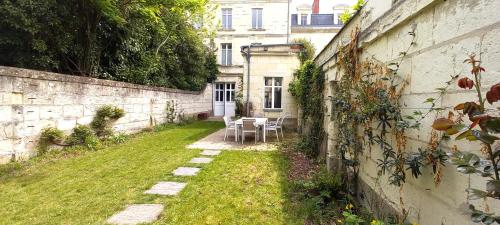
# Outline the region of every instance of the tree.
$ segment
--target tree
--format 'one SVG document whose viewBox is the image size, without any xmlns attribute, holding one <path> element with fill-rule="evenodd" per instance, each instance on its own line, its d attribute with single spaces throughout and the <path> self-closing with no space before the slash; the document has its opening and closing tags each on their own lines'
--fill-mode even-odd
<svg viewBox="0 0 500 225">
<path fill-rule="evenodd" d="M 208 80 L 213 79 L 215 62 L 206 57 L 210 53 L 203 43 L 202 39 L 210 34 L 210 30 L 194 27 L 210 13 L 207 0 L 126 0 L 122 1 L 102 0 L 48 0 L 42 1 L 20 0 L 5 0 L 0 3 L 0 8 L 3 12 L 0 16 L 0 64 L 5 65 L 94 77 L 135 83 L 193 90 L 201 90 Z"/>
</svg>

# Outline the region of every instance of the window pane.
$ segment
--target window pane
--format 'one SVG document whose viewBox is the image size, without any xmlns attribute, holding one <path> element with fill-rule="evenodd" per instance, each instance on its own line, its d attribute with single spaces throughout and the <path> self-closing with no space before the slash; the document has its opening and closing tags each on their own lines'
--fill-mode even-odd
<svg viewBox="0 0 500 225">
<path fill-rule="evenodd" d="M 281 108 L 281 98 L 282 88 L 280 87 L 275 87 L 274 90 L 274 108 Z"/>
<path fill-rule="evenodd" d="M 256 13 L 256 9 L 252 9 L 252 28 L 255 29 L 257 25 L 256 19 L 257 19 Z"/>
<path fill-rule="evenodd" d="M 231 89 L 235 89 L 235 84 L 233 82 L 231 85 Z"/>
<path fill-rule="evenodd" d="M 230 91 L 226 91 L 226 100 L 229 101 L 230 101 L 231 97 L 230 96 Z"/>
<path fill-rule="evenodd" d="M 301 25 L 307 25 L 307 15 L 301 15 Z"/>
<path fill-rule="evenodd" d="M 235 95 L 235 91 L 231 91 L 231 97 L 230 101 L 234 102 L 235 100 L 234 99 Z"/>
<path fill-rule="evenodd" d="M 221 44 L 221 63 L 222 65 L 226 65 L 227 64 L 226 57 L 227 59 L 226 52 L 226 46 L 225 44 Z"/>
<path fill-rule="evenodd" d="M 267 108 L 272 108 L 272 88 L 268 87 L 265 88 L 264 99 L 264 107 Z"/>
<path fill-rule="evenodd" d="M 232 48 L 231 44 L 228 44 L 227 55 L 227 64 L 225 65 L 232 65 L 232 50 L 231 46 Z"/>
<path fill-rule="evenodd" d="M 275 86 L 282 86 L 282 78 L 274 78 L 275 82 Z"/>
<path fill-rule="evenodd" d="M 257 27 L 258 26 L 257 28 L 262 28 L 262 9 L 258 9 L 258 14 L 257 19 L 258 17 L 257 21 L 258 19 L 258 23 Z"/>
<path fill-rule="evenodd" d="M 265 86 L 272 86 L 272 78 L 265 78 Z"/>
</svg>

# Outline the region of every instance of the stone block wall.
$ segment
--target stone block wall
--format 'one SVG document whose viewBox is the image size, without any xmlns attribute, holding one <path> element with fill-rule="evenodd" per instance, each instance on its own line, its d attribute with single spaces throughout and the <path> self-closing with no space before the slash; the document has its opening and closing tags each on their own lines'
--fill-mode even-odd
<svg viewBox="0 0 500 225">
<path fill-rule="evenodd" d="M 436 88 L 442 87 L 451 75 L 463 75 L 470 74 L 470 66 L 463 63 L 470 53 L 476 53 L 481 60 L 486 71 L 482 76 L 483 94 L 494 84 L 500 81 L 500 45 L 497 40 L 500 35 L 500 0 L 400 0 L 396 1 L 378 0 L 369 0 L 365 6 L 318 55 L 314 61 L 325 70 L 327 78 L 326 96 L 335 94 L 332 88 L 334 80 L 339 80 L 344 72 L 338 70 L 336 58 L 339 43 L 348 43 L 351 33 L 356 27 L 360 28 L 360 44 L 363 49 L 362 60 L 368 58 L 389 64 L 400 60 L 400 52 L 406 51 L 412 39 L 408 32 L 415 29 L 416 37 L 415 44 L 410 48 L 399 69 L 399 74 L 410 79 L 402 98 L 403 114 L 410 114 L 416 109 L 425 110 L 426 105 L 422 103 L 428 98 L 437 98 L 439 94 Z M 409 211 L 408 221 L 419 224 L 434 225 L 474 224 L 470 219 L 467 207 L 468 203 L 473 203 L 483 209 L 488 205 L 490 212 L 500 212 L 499 200 L 482 202 L 469 200 L 465 191 L 469 187 L 485 190 L 485 180 L 475 175 L 468 176 L 458 173 L 453 165 L 449 164 L 443 169 L 441 185 L 436 186 L 433 181 L 432 168 L 425 168 L 421 177 L 415 180 L 407 170 L 407 181 L 401 189 L 388 183 L 388 176 L 378 176 L 377 160 L 381 158 L 381 151 L 375 145 L 370 151 L 366 150 L 361 158 L 359 174 L 362 202 L 380 216 L 385 212 L 401 213 L 403 208 Z M 433 114 L 423 120 L 420 130 L 407 131 L 408 141 L 405 152 L 417 152 L 419 147 L 425 147 L 430 137 L 432 123 L 437 116 Z M 452 85 L 450 90 L 438 103 L 437 107 L 449 107 L 464 101 L 471 101 L 475 99 L 473 90 L 464 90 Z M 328 151 L 331 158 L 335 158 L 336 152 L 334 148 L 336 127 L 330 119 L 331 103 L 326 101 L 327 106 L 325 124 L 328 135 Z M 458 145 L 461 151 L 473 151 L 481 156 L 479 143 L 464 141 L 450 141 L 447 151 L 451 145 Z M 487 105 L 489 109 L 498 110 L 499 104 Z"/>
<path fill-rule="evenodd" d="M 8 67 L 0 66 L 0 163 L 6 163 L 12 160 L 24 159 L 34 154 L 34 150 L 41 130 L 47 126 L 51 126 L 69 132 L 78 124 L 89 124 L 93 119 L 96 109 L 103 105 L 113 105 L 124 109 L 126 115 L 117 121 L 114 127 L 116 131 L 129 133 L 140 130 L 153 124 L 164 122 L 166 115 L 166 102 L 174 101 L 178 111 L 188 115 L 192 115 L 203 112 L 212 113 L 212 87 L 209 83 L 202 92 L 185 91 L 159 87 L 155 87 L 105 80 Z"/>
</svg>

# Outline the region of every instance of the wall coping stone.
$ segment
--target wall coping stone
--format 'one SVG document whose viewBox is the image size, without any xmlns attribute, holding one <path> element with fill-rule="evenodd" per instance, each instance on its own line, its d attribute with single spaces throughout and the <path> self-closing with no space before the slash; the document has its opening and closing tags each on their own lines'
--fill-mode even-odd
<svg viewBox="0 0 500 225">
<path fill-rule="evenodd" d="M 126 88 L 146 90 L 174 93 L 188 94 L 197 95 L 201 94 L 205 90 L 197 91 L 192 91 L 169 88 L 163 87 L 143 85 L 124 82 L 87 77 L 70 75 L 51 72 L 34 70 L 21 68 L 12 67 L 4 66 L 0 66 L 0 76 L 4 76 L 34 79 L 52 81 L 87 84 L 105 86 L 121 88 Z"/>
</svg>

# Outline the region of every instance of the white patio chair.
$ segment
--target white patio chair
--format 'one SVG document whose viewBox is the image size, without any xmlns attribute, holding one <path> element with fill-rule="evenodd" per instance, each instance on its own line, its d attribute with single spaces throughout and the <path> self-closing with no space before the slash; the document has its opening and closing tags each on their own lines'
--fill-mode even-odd
<svg viewBox="0 0 500 225">
<path fill-rule="evenodd" d="M 278 124 L 280 120 L 281 122 L 281 118 L 277 118 L 279 119 L 275 122 L 277 123 L 267 123 L 265 127 L 266 131 L 266 136 L 271 132 L 269 131 L 274 131 L 276 135 L 277 140 L 279 141 L 278 128 Z"/>
<path fill-rule="evenodd" d="M 230 119 L 229 117 L 225 116 L 223 117 L 225 124 L 226 127 L 225 132 L 224 141 L 225 141 L 228 135 L 228 130 L 233 130 L 233 131 L 235 134 L 235 140 L 238 141 L 238 135 L 236 135 L 236 131 L 237 131 L 235 122 Z"/>
<path fill-rule="evenodd" d="M 282 137 L 283 138 L 284 138 L 283 127 L 283 123 L 286 118 L 291 114 L 285 113 L 275 121 L 271 121 L 266 124 L 266 133 L 266 134 L 270 133 L 268 132 L 267 131 L 275 131 L 278 141 L 279 141 L 279 136 L 278 132 L 280 132 Z"/>
<path fill-rule="evenodd" d="M 290 117 L 290 114 L 289 113 L 285 113 L 280 119 L 281 120 L 277 121 L 276 128 L 280 130 L 282 138 L 284 138 L 283 127 L 283 123 L 286 118 Z"/>
<path fill-rule="evenodd" d="M 279 116 L 278 117 L 275 121 L 269 121 L 268 120 L 267 125 L 276 125 L 281 118 L 283 116 L 281 115 Z"/>
<path fill-rule="evenodd" d="M 254 119 L 242 119 L 241 133 L 242 135 L 242 145 L 244 142 L 246 133 L 254 133 L 255 135 L 255 143 L 257 142 L 258 132 L 258 126 L 254 123 L 256 123 L 256 120 Z"/>
</svg>

